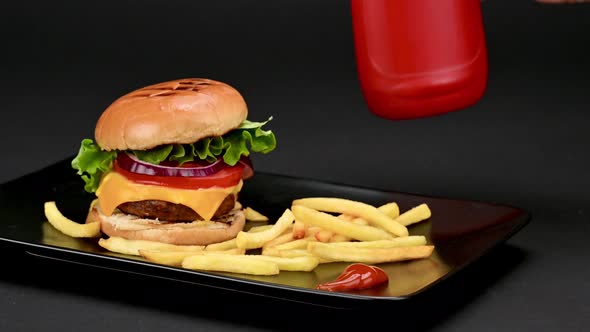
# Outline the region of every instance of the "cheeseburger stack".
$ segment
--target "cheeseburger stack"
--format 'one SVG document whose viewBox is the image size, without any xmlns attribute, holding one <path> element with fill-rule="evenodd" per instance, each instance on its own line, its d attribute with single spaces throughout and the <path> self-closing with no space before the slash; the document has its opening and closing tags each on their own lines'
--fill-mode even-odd
<svg viewBox="0 0 590 332">
<path fill-rule="evenodd" d="M 103 234 L 131 239 L 147 240 L 182 245 L 206 245 L 234 238 L 244 228 L 245 218 L 238 200 L 243 180 L 253 175 L 252 165 L 248 157 L 251 152 L 268 153 L 276 147 L 275 134 L 261 129 L 267 122 L 252 122 L 247 120 L 247 106 L 239 92 L 225 83 L 206 79 L 184 79 L 152 85 L 132 92 L 118 99 L 105 110 L 98 121 L 95 132 L 96 143 L 90 139 L 83 140 L 79 153 L 71 163 L 85 182 L 85 190 L 96 194 L 97 199 L 90 209 L 87 222 L 100 221 Z"/>
</svg>

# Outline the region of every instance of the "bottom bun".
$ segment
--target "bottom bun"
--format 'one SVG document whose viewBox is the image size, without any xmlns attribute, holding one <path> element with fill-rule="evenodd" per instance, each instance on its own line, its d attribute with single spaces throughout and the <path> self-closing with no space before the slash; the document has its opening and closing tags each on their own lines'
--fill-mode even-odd
<svg viewBox="0 0 590 332">
<path fill-rule="evenodd" d="M 133 240 L 144 240 L 181 245 L 206 245 L 221 242 L 235 238 L 240 231 L 244 228 L 245 222 L 245 216 L 239 205 L 227 214 L 226 214 L 217 219 L 225 222 L 215 221 L 197 221 L 189 223 L 167 223 L 149 219 L 142 219 L 136 216 L 122 213 L 117 209 L 111 216 L 106 216 L 101 211 L 97 203 L 90 209 L 86 223 L 98 221 L 101 223 L 101 232 L 109 236 L 118 237 Z"/>
</svg>

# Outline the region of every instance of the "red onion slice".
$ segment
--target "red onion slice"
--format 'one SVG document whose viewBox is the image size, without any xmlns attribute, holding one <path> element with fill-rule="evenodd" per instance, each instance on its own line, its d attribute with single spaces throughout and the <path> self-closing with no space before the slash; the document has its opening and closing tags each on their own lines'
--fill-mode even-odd
<svg viewBox="0 0 590 332">
<path fill-rule="evenodd" d="M 254 172 L 253 166 L 251 161 L 248 157 L 242 156 L 239 161 L 239 165 L 240 164 L 244 166 L 243 174 L 242 177 L 244 180 L 249 178 L 253 176 Z"/>
<path fill-rule="evenodd" d="M 160 165 L 156 165 L 139 160 L 136 156 L 131 153 L 119 153 L 117 161 L 120 167 L 130 172 L 147 175 L 179 177 L 204 177 L 212 175 L 224 169 L 229 166 L 223 162 L 222 158 L 218 158 L 215 162 L 204 166 L 178 167 Z M 248 157 L 242 157 L 238 163 L 244 167 L 243 176 L 245 180 L 253 175 L 253 169 L 251 161 Z"/>
<path fill-rule="evenodd" d="M 225 168 L 226 166 L 220 158 L 211 164 L 206 166 L 190 167 L 175 167 L 159 165 L 156 165 L 139 160 L 136 156 L 130 153 L 120 153 L 118 157 L 118 162 L 121 167 L 127 171 L 139 174 L 162 176 L 193 177 L 202 177 L 214 174 Z"/>
</svg>

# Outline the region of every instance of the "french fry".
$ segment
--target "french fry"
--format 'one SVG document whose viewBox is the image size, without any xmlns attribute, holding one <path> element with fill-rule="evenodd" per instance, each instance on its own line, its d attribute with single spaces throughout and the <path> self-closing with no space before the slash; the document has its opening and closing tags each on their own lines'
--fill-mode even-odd
<svg viewBox="0 0 590 332">
<path fill-rule="evenodd" d="M 241 255 L 245 254 L 245 249 L 240 249 L 235 248 L 223 251 L 200 251 L 196 252 L 178 251 L 163 251 L 143 250 L 139 250 L 139 254 L 143 257 L 149 261 L 159 264 L 173 266 L 181 266 L 183 260 L 187 257 L 195 255 L 221 254 L 230 255 Z"/>
<path fill-rule="evenodd" d="M 294 240 L 292 232 L 288 232 L 284 234 L 283 234 L 264 244 L 264 247 L 270 247 L 280 245 Z"/>
<path fill-rule="evenodd" d="M 281 250 L 279 254 L 280 254 L 281 257 L 295 257 L 306 256 L 310 256 L 317 257 L 305 249 L 292 249 L 288 250 Z"/>
<path fill-rule="evenodd" d="M 255 226 L 249 229 L 248 232 L 251 233 L 255 233 L 264 231 L 269 229 L 273 227 L 273 225 L 261 225 L 259 226 Z"/>
<path fill-rule="evenodd" d="M 100 246 L 110 251 L 123 254 L 139 256 L 140 255 L 139 250 L 166 251 L 175 251 L 196 252 L 204 250 L 205 246 L 185 246 L 142 240 L 130 240 L 119 237 L 110 237 L 107 239 L 100 239 L 98 243 Z"/>
<path fill-rule="evenodd" d="M 399 216 L 399 207 L 395 202 L 391 202 L 376 208 L 380 211 L 389 217 L 393 219 Z M 368 221 L 360 217 L 356 217 L 352 215 L 346 214 L 340 214 L 338 217 L 341 219 L 354 222 L 358 224 L 368 225 Z"/>
<path fill-rule="evenodd" d="M 344 235 L 357 240 L 364 241 L 369 241 L 391 239 L 394 237 L 387 232 L 378 228 L 370 226 L 359 225 L 342 220 L 326 213 L 320 212 L 302 205 L 294 205 L 292 210 L 296 218 L 310 225 L 321 227 L 321 228 L 335 233 Z"/>
<path fill-rule="evenodd" d="M 82 238 L 88 238 L 99 237 L 101 233 L 100 230 L 100 223 L 96 222 L 84 224 L 78 223 L 67 218 L 59 211 L 54 200 L 49 202 L 45 202 L 44 207 L 44 212 L 47 219 L 50 224 L 62 233 L 71 237 Z"/>
<path fill-rule="evenodd" d="M 339 217 L 338 218 L 343 220 L 345 221 L 349 221 L 349 222 L 353 220 L 354 218 L 355 220 L 355 217 L 351 215 L 345 214 L 341 214 L 337 216 Z"/>
<path fill-rule="evenodd" d="M 407 237 L 400 237 L 389 240 L 368 241 L 358 242 L 336 242 L 330 243 L 334 246 L 342 247 L 365 248 L 388 248 L 410 246 L 419 246 L 428 244 L 424 236 L 409 236 Z"/>
<path fill-rule="evenodd" d="M 402 225 L 407 226 L 427 219 L 431 217 L 431 212 L 427 204 L 421 204 L 403 213 L 398 217 L 394 220 Z"/>
<path fill-rule="evenodd" d="M 293 223 L 287 226 L 287 228 L 280 234 L 283 235 L 288 233 L 292 234 L 293 232 Z"/>
<path fill-rule="evenodd" d="M 397 218 L 398 217 L 400 213 L 399 207 L 396 202 L 391 202 L 378 207 L 379 212 L 380 211 L 389 217 L 393 219 Z"/>
<path fill-rule="evenodd" d="M 312 226 L 307 228 L 306 235 L 304 238 L 314 238 L 316 233 L 323 230 L 322 229 L 321 227 L 313 226 Z"/>
<path fill-rule="evenodd" d="M 280 256 L 280 250 L 276 249 L 276 247 L 263 247 L 261 253 L 261 255 L 276 256 Z"/>
<path fill-rule="evenodd" d="M 288 242 L 275 246 L 276 249 L 280 250 L 301 249 L 306 249 L 309 242 L 315 242 L 316 240 L 315 238 L 311 237 L 310 238 L 306 238 L 295 240 Z"/>
<path fill-rule="evenodd" d="M 300 239 L 306 237 L 307 225 L 302 222 L 296 219 L 293 225 L 293 238 L 296 239 Z"/>
<path fill-rule="evenodd" d="M 232 249 L 237 248 L 236 240 L 234 237 L 233 239 L 227 240 L 223 242 L 216 243 L 207 245 L 204 250 L 209 251 L 223 251 Z"/>
<path fill-rule="evenodd" d="M 363 248 L 336 246 L 332 243 L 329 244 L 317 242 L 311 242 L 308 246 L 308 251 L 314 255 L 324 259 L 334 261 L 363 263 L 368 264 L 375 264 L 425 258 L 430 256 L 434 248 L 433 246 L 417 246 L 405 247 L 383 248 Z"/>
<path fill-rule="evenodd" d="M 329 242 L 334 243 L 343 242 L 347 242 L 351 240 L 349 237 L 339 234 L 335 234 L 330 238 Z"/>
<path fill-rule="evenodd" d="M 231 249 L 237 248 L 237 243 L 236 238 L 234 238 L 223 242 L 211 244 L 207 245 L 205 248 L 206 251 L 223 251 Z M 272 228 L 273 225 L 260 225 L 262 226 L 257 226 L 253 227 L 248 230 L 248 233 L 258 233 Z"/>
<path fill-rule="evenodd" d="M 46 244 L 74 249 L 82 251 L 92 251 L 95 245 L 89 241 L 82 241 L 78 238 L 71 237 L 63 233 L 58 230 L 48 222 L 43 222 L 41 226 L 42 234 L 41 243 Z"/>
<path fill-rule="evenodd" d="M 278 250 L 274 248 L 268 248 L 268 251 L 264 250 L 262 254 L 266 256 L 270 256 L 290 258 L 299 257 L 313 257 L 317 258 L 320 264 L 333 262 L 334 261 L 327 260 L 316 256 L 311 253 L 306 249 L 294 249 Z"/>
<path fill-rule="evenodd" d="M 385 230 L 394 235 L 399 236 L 407 236 L 408 232 L 407 228 L 399 223 L 393 220 L 373 206 L 360 202 L 338 198 L 331 198 L 317 197 L 315 198 L 308 198 L 298 199 L 293 201 L 293 206 L 304 206 L 312 209 L 329 212 L 348 214 L 363 218 L 373 225 Z"/>
<path fill-rule="evenodd" d="M 230 249 L 222 251 L 216 251 L 212 252 L 206 251 L 198 252 L 198 254 L 207 254 L 205 255 L 217 253 L 229 255 L 244 255 L 245 253 L 245 249 L 233 248 L 234 249 Z"/>
<path fill-rule="evenodd" d="M 316 233 L 315 236 L 314 236 L 317 241 L 324 242 L 329 242 L 332 237 L 334 234 L 335 233 L 325 230 L 321 230 Z"/>
<path fill-rule="evenodd" d="M 315 257 L 314 255 L 307 251 L 307 249 L 290 249 L 280 250 L 275 247 L 269 247 L 267 248 L 263 248 L 262 252 L 261 253 L 262 256 L 267 256 L 284 257 L 288 258 L 304 256 L 311 256 Z"/>
<path fill-rule="evenodd" d="M 271 228 L 261 232 L 257 233 L 239 232 L 236 238 L 236 244 L 238 248 L 249 249 L 261 248 L 263 245 L 282 234 L 293 222 L 295 218 L 290 209 L 286 209 L 282 215 L 278 220 Z"/>
<path fill-rule="evenodd" d="M 250 228 L 247 232 L 250 233 L 258 233 L 272 228 L 274 226 L 272 225 L 261 225 L 259 226 L 254 226 Z M 284 234 L 288 232 L 292 232 L 292 225 L 289 225 L 282 234 Z"/>
<path fill-rule="evenodd" d="M 362 218 L 359 217 L 352 219 L 351 222 L 356 224 L 359 225 L 369 225 L 369 222 Z"/>
<path fill-rule="evenodd" d="M 292 271 L 304 271 L 308 272 L 314 269 L 319 263 L 319 259 L 313 256 L 285 257 L 270 256 L 258 255 L 251 255 L 247 256 L 264 261 L 268 262 L 277 263 L 279 270 Z"/>
<path fill-rule="evenodd" d="M 187 269 L 196 270 L 212 271 L 236 273 L 256 275 L 275 275 L 279 273 L 279 266 L 276 262 L 265 261 L 255 258 L 250 255 L 233 255 L 212 254 L 208 255 L 195 255 L 187 257 L 182 261 L 182 267 Z"/>
<path fill-rule="evenodd" d="M 251 221 L 257 221 L 262 222 L 270 220 L 264 215 L 255 210 L 250 207 L 246 207 L 244 210 L 244 213 L 246 220 Z"/>
<path fill-rule="evenodd" d="M 350 215 L 344 214 L 342 214 L 338 216 L 338 218 L 360 225 L 368 225 L 369 223 L 364 219 L 359 217 L 355 217 Z M 346 242 L 352 240 L 348 237 L 340 234 L 335 234 L 330 238 L 329 242 Z"/>
</svg>

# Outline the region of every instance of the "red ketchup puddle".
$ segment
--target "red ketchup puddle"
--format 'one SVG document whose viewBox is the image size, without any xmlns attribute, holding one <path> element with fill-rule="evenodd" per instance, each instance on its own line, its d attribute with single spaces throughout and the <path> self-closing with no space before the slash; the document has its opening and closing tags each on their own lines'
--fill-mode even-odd
<svg viewBox="0 0 590 332">
<path fill-rule="evenodd" d="M 348 266 L 338 277 L 335 281 L 324 283 L 317 285 L 316 289 L 330 291 L 338 291 L 361 290 L 371 288 L 379 285 L 388 282 L 388 277 L 384 270 L 375 266 L 371 266 L 359 263 L 355 263 Z"/>
</svg>

